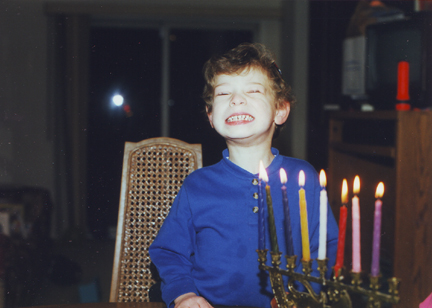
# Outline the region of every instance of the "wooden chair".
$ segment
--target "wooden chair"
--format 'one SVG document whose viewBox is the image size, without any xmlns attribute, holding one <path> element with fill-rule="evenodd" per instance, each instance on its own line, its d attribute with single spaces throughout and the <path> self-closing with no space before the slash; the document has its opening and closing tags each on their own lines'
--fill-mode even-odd
<svg viewBox="0 0 432 308">
<path fill-rule="evenodd" d="M 202 167 L 202 152 L 200 144 L 189 144 L 182 141 L 170 138 L 154 138 L 135 143 L 125 142 L 120 202 L 110 297 L 110 302 L 148 302 L 150 288 L 156 281 L 152 275 L 151 262 L 148 251 L 150 245 L 156 236 L 170 209 L 173 201 L 177 194 L 185 178 L 193 171 Z"/>
</svg>

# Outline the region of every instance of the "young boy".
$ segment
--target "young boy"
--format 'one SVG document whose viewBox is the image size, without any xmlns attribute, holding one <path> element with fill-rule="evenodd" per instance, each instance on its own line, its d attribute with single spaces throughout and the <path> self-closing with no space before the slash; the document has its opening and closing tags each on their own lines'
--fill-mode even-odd
<svg viewBox="0 0 432 308">
<path fill-rule="evenodd" d="M 207 308 L 213 305 L 269 307 L 273 297 L 268 274 L 259 270 L 256 250 L 258 246 L 258 183 L 259 161 L 263 161 L 269 178 L 278 238 L 279 250 L 285 255 L 287 251 L 284 234 L 284 219 L 279 171 L 283 167 L 288 175 L 287 189 L 294 250 L 299 264 L 302 256 L 299 205 L 299 194 L 298 175 L 300 170 L 304 170 L 306 177 L 305 187 L 308 213 L 311 258 L 317 258 L 319 231 L 319 196 L 320 188 L 316 171 L 306 161 L 282 156 L 271 145 L 276 130 L 287 121 L 292 100 L 289 89 L 283 80 L 272 55 L 263 45 L 245 43 L 218 57 L 210 59 L 204 66 L 205 83 L 204 94 L 207 114 L 211 125 L 226 141 L 227 147 L 220 162 L 214 165 L 197 170 L 186 178 L 166 220 L 150 249 L 150 255 L 162 279 L 162 296 L 168 307 L 185 308 Z M 338 229 L 332 213 L 329 209 L 327 244 L 329 268 L 334 265 L 336 252 Z M 267 248 L 269 248 L 270 239 L 267 231 L 266 238 Z M 316 272 L 316 262 L 313 266 Z"/>
</svg>

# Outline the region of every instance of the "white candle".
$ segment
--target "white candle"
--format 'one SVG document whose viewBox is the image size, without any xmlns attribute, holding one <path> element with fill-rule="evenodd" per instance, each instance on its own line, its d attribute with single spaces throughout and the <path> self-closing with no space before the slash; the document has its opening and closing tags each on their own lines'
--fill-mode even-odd
<svg viewBox="0 0 432 308">
<path fill-rule="evenodd" d="M 359 199 L 357 195 L 360 190 L 360 180 L 358 176 L 356 176 L 354 182 L 354 189 L 353 191 L 355 195 L 352 199 L 352 239 L 353 237 L 352 244 L 352 263 L 353 261 L 352 271 L 357 273 L 361 272 L 361 255 L 360 250 L 361 252 L 360 239 L 360 218 Z"/>
<path fill-rule="evenodd" d="M 322 189 L 320 193 L 320 219 L 319 236 L 319 240 L 318 259 L 323 260 L 326 258 L 326 253 L 327 231 L 327 217 L 328 199 L 326 189 L 325 190 L 326 184 L 326 176 L 324 170 L 321 170 L 320 175 L 320 185 Z"/>
</svg>

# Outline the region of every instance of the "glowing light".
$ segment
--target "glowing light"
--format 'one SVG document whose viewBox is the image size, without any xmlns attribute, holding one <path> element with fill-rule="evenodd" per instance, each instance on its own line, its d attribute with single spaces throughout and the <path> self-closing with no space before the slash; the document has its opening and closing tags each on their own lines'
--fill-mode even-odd
<svg viewBox="0 0 432 308">
<path fill-rule="evenodd" d="M 348 187 L 347 180 L 345 179 L 343 179 L 342 188 L 342 192 L 341 196 L 342 204 L 347 204 L 348 202 Z"/>
<path fill-rule="evenodd" d="M 122 95 L 117 94 L 112 97 L 112 101 L 116 106 L 120 106 L 123 105 L 124 99 Z"/>
<path fill-rule="evenodd" d="M 262 161 L 260 161 L 260 163 L 259 170 L 260 168 L 259 174 L 259 178 L 265 182 L 268 182 L 268 177 Z"/>
<path fill-rule="evenodd" d="M 326 188 L 326 175 L 324 171 L 325 170 L 321 170 L 319 175 L 320 185 L 320 186 L 324 188 L 325 186 Z"/>
<path fill-rule="evenodd" d="M 382 198 L 384 193 L 384 186 L 383 182 L 380 182 L 377 187 L 375 195 L 375 198 Z"/>
<path fill-rule="evenodd" d="M 355 195 L 359 194 L 360 190 L 360 179 L 358 175 L 356 175 L 354 181 L 353 188 L 353 192 Z"/>
<path fill-rule="evenodd" d="M 282 184 L 285 184 L 287 181 L 287 175 L 284 169 L 282 167 L 280 170 L 280 179 Z"/>
<path fill-rule="evenodd" d="M 302 169 L 299 173 L 299 186 L 302 187 L 305 185 L 305 175 L 303 170 Z"/>
</svg>

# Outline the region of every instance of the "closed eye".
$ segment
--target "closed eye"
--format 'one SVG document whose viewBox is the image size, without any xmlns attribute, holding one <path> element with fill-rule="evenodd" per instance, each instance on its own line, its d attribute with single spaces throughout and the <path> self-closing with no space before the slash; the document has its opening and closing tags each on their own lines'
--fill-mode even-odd
<svg viewBox="0 0 432 308">
<path fill-rule="evenodd" d="M 257 89 L 253 90 L 248 91 L 248 93 L 263 93 L 259 90 Z"/>
<path fill-rule="evenodd" d="M 218 96 L 230 95 L 229 94 L 228 92 L 221 92 L 216 94 Z"/>
</svg>

